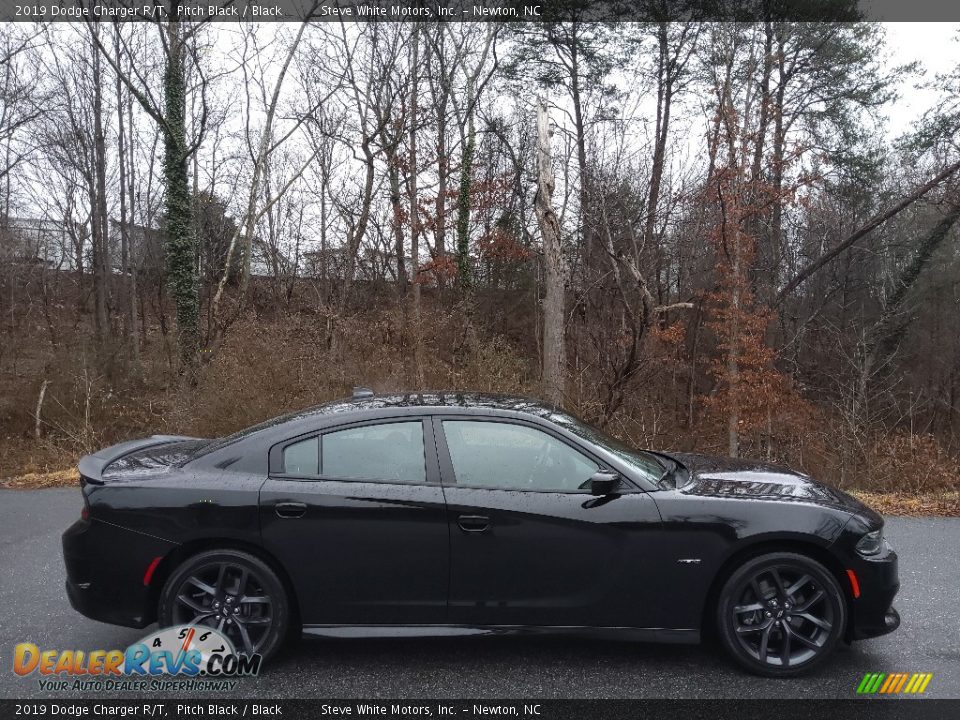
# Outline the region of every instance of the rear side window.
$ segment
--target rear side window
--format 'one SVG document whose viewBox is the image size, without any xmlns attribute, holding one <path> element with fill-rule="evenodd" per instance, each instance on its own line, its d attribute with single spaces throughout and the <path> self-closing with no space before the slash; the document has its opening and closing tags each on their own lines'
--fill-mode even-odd
<svg viewBox="0 0 960 720">
<path fill-rule="evenodd" d="M 284 471 L 289 474 L 298 475 L 315 476 L 319 475 L 319 437 L 314 437 L 287 446 L 283 452 Z"/>
<path fill-rule="evenodd" d="M 294 475 L 343 479 L 392 481 L 416 483 L 426 482 L 423 427 L 421 420 L 369 425 L 331 432 L 288 445 L 283 449 L 283 469 L 286 474 Z"/>
<path fill-rule="evenodd" d="M 423 430 L 422 421 L 405 422 L 363 426 L 321 435 L 321 464 L 323 476 L 333 478 L 385 480 L 419 483 L 426 482 Z"/>
</svg>

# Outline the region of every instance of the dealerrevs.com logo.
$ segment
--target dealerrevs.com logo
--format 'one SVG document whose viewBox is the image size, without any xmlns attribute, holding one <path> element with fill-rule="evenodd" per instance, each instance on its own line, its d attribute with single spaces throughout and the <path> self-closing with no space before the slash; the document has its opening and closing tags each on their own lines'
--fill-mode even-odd
<svg viewBox="0 0 960 720">
<path fill-rule="evenodd" d="M 237 683 L 236 678 L 258 675 L 262 659 L 262 655 L 238 653 L 228 638 L 216 629 L 199 626 L 177 626 L 158 630 L 123 650 L 73 650 L 41 649 L 35 644 L 27 642 L 17 644 L 14 649 L 13 672 L 22 677 L 36 675 L 41 690 L 85 691 L 164 690 L 180 689 L 193 690 L 233 690 Z"/>
</svg>

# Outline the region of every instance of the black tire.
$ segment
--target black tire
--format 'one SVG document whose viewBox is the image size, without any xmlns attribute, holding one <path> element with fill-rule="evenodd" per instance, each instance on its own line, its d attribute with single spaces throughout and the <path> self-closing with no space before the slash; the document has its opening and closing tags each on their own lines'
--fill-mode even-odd
<svg viewBox="0 0 960 720">
<path fill-rule="evenodd" d="M 735 570 L 723 586 L 717 603 L 717 626 L 719 638 L 726 651 L 743 667 L 752 673 L 769 677 L 791 677 L 812 671 L 826 660 L 844 635 L 847 619 L 847 605 L 839 585 L 830 571 L 811 557 L 795 553 L 777 552 L 752 558 Z"/>
<path fill-rule="evenodd" d="M 254 555 L 233 549 L 204 551 L 187 559 L 174 569 L 160 593 L 158 612 L 158 621 L 161 627 L 185 624 L 195 624 L 218 628 L 232 640 L 238 652 L 260 654 L 266 659 L 277 652 L 287 636 L 290 622 L 290 602 L 282 582 L 268 565 Z"/>
</svg>

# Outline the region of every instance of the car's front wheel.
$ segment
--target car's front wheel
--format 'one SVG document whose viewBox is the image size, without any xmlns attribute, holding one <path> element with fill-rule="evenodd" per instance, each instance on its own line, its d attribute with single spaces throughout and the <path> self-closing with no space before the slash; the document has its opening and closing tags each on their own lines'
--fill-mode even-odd
<svg viewBox="0 0 960 720">
<path fill-rule="evenodd" d="M 249 654 L 258 653 L 266 657 L 272 655 L 281 645 L 286 635 L 290 619 L 289 602 L 282 583 L 274 572 L 265 562 L 251 554 L 231 549 L 205 551 L 187 559 L 172 572 L 161 592 L 157 617 L 161 626 L 200 625 L 216 628 L 229 638 L 238 652 Z"/>
<path fill-rule="evenodd" d="M 734 571 L 720 593 L 717 611 L 717 624 L 721 641 L 733 658 L 751 672 L 772 677 L 787 677 L 810 671 L 826 659 L 843 635 L 847 617 L 846 603 L 839 585 L 830 572 L 820 563 L 802 554 L 779 552 L 752 558 Z"/>
</svg>

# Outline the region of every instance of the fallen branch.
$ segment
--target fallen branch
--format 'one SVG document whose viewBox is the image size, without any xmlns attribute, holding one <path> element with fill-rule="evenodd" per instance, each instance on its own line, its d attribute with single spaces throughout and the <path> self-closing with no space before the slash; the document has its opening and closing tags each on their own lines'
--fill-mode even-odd
<svg viewBox="0 0 960 720">
<path fill-rule="evenodd" d="M 926 183 L 900 202 L 880 214 L 876 215 L 832 249 L 828 251 L 799 271 L 781 290 L 774 299 L 772 306 L 777 307 L 800 285 L 834 259 L 851 247 L 860 239 L 901 212 L 935 188 L 960 169 L 960 160 L 946 167 L 932 179 Z"/>
</svg>

